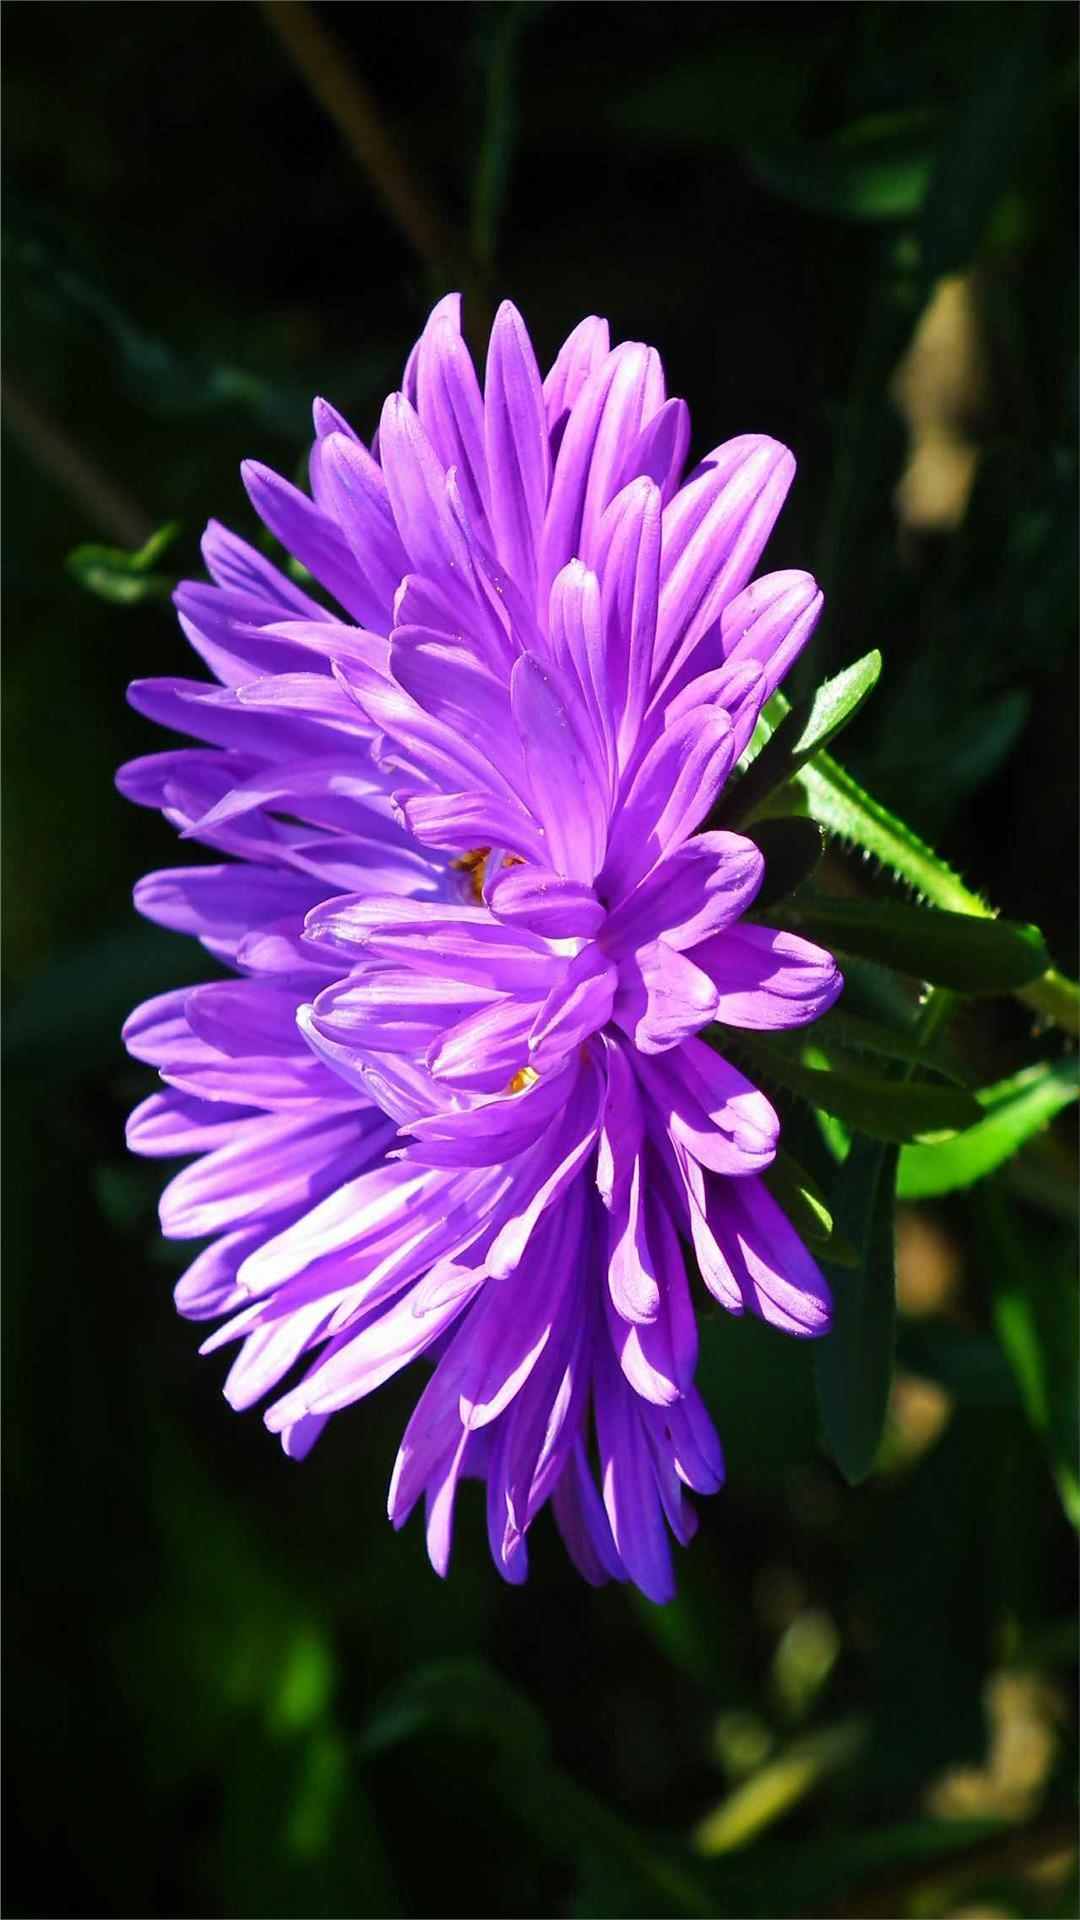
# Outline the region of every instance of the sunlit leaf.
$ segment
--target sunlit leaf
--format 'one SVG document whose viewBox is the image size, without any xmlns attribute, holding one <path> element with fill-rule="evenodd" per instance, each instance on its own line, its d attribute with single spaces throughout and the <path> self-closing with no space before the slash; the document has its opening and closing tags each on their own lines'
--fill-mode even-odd
<svg viewBox="0 0 1080 1920">
<path fill-rule="evenodd" d="M 947 1821 L 925 1819 L 884 1827 L 843 1827 L 784 1845 L 784 1836 L 769 1833 L 748 1851 L 724 1858 L 718 1883 L 718 1912 L 762 1917 L 780 1914 L 815 1914 L 833 1911 L 841 1888 L 854 1911 L 854 1890 L 865 1884 L 866 1904 L 860 1899 L 857 1911 L 884 1911 L 870 1905 L 882 1884 L 888 1893 L 905 1885 L 924 1867 L 928 1881 L 947 1871 L 942 1861 L 961 1863 L 963 1872 L 972 1871 L 980 1844 L 994 1843 L 1007 1828 L 1001 1821 L 952 1819 Z"/>
<path fill-rule="evenodd" d="M 985 1267 L 991 1278 L 994 1329 L 1015 1376 L 1028 1419 L 1047 1444 L 1063 1506 L 1072 1524 L 1080 1530 L 1080 1382 L 1076 1363 L 1080 1316 L 1071 1246 L 1058 1261 L 1047 1260 L 1045 1247 L 1029 1239 L 1020 1220 L 995 1186 L 979 1194 L 976 1218 Z"/>
<path fill-rule="evenodd" d="M 765 1183 L 803 1240 L 820 1257 L 827 1256 L 831 1262 L 846 1265 L 853 1264 L 857 1256 L 836 1230 L 832 1214 L 819 1188 L 802 1166 L 785 1149 L 780 1149 L 764 1175 Z"/>
<path fill-rule="evenodd" d="M 917 213 L 923 202 L 933 166 L 933 117 L 917 109 L 904 112 L 867 116 L 828 141 L 789 141 L 751 148 L 745 157 L 752 174 L 763 187 L 807 210 L 844 219 L 873 222 L 907 219 Z"/>
<path fill-rule="evenodd" d="M 120 605 L 168 598 L 175 585 L 174 577 L 152 571 L 156 564 L 175 540 L 180 531 L 178 523 L 172 522 L 157 530 L 139 550 L 133 551 L 96 544 L 81 545 L 68 555 L 66 565 L 73 578 L 86 590 L 104 599 Z"/>
<path fill-rule="evenodd" d="M 801 794 L 806 811 L 834 836 L 871 855 L 897 877 L 940 908 L 957 912 L 990 917 L 993 909 L 908 827 L 865 790 L 825 751 L 800 771 L 793 784 Z M 786 791 L 782 797 L 785 811 L 789 808 L 791 796 Z"/>
<path fill-rule="evenodd" d="M 735 785 L 721 815 L 725 824 L 740 826 L 752 820 L 773 794 L 783 788 L 812 756 L 822 750 L 855 716 L 876 685 L 882 665 L 880 653 L 876 649 L 833 678 L 823 683 L 810 698 L 785 712 L 786 700 L 772 708 L 778 722 L 749 769 Z"/>
<path fill-rule="evenodd" d="M 975 1096 L 986 1116 L 951 1140 L 932 1147 L 906 1146 L 901 1156 L 898 1181 L 898 1197 L 907 1200 L 926 1198 L 968 1186 L 990 1174 L 1036 1136 L 1080 1094 L 1080 1071 L 1075 1057 L 1060 1061 L 1038 1063 L 1003 1081 L 977 1091 Z"/>
<path fill-rule="evenodd" d="M 769 811 L 790 813 L 797 794 L 805 811 L 833 836 L 872 857 L 923 898 L 942 910 L 976 918 L 993 919 L 993 909 L 908 827 L 866 791 L 825 751 L 804 766 L 787 787 L 769 803 Z M 1080 985 L 1048 965 L 1045 971 L 1012 990 L 1027 1004 L 1071 1034 L 1080 1034 Z"/>
<path fill-rule="evenodd" d="M 694 1833 L 695 1850 L 708 1857 L 727 1853 L 748 1844 L 794 1808 L 828 1775 L 852 1764 L 868 1734 L 862 1722 L 852 1721 L 818 1731 L 795 1742 L 742 1783 L 713 1811 L 700 1822 Z"/>
</svg>

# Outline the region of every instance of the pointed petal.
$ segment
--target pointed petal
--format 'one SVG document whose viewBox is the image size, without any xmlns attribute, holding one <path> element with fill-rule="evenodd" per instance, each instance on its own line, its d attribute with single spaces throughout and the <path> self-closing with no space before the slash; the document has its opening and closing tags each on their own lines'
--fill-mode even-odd
<svg viewBox="0 0 1080 1920">
<path fill-rule="evenodd" d="M 445 470 L 456 469 L 467 513 L 478 528 L 486 527 L 490 501 L 484 443 L 484 409 L 479 384 L 471 357 L 460 332 L 460 317 L 440 306 L 429 320 L 420 339 L 417 360 L 417 413 Z"/>
<path fill-rule="evenodd" d="M 491 331 L 484 390 L 484 435 L 491 494 L 490 517 L 497 555 L 530 601 L 535 601 L 537 550 L 547 502 L 550 474 L 549 440 L 540 377 L 529 336 L 520 315 L 509 301 L 500 306 Z"/>
<path fill-rule="evenodd" d="M 540 602 L 544 605 L 556 574 L 575 556 L 591 564 L 602 514 L 621 485 L 626 448 L 664 403 L 663 374 L 655 351 L 627 341 L 603 359 L 577 397 L 564 432 L 555 465 L 542 542 L 539 581 Z"/>
<path fill-rule="evenodd" d="M 607 822 L 606 798 L 577 739 L 566 709 L 546 668 L 533 655 L 524 655 L 516 662 L 511 679 L 511 704 L 529 778 L 533 811 L 543 830 L 548 851 L 548 863 L 560 876 L 591 883 L 603 859 Z"/>
<path fill-rule="evenodd" d="M 589 316 L 578 324 L 561 347 L 554 363 L 543 384 L 543 392 L 548 425 L 553 434 L 561 427 L 583 388 L 610 351 L 610 335 L 607 321 L 595 316 Z"/>
<path fill-rule="evenodd" d="M 607 859 L 598 883 L 598 892 L 615 906 L 622 902 L 633 886 L 666 856 L 674 853 L 708 813 L 722 789 L 732 764 L 734 743 L 731 722 L 721 709 L 695 709 L 666 730 L 649 750 L 634 775 L 612 823 Z"/>
<path fill-rule="evenodd" d="M 338 527 L 315 503 L 289 482 L 260 463 L 249 460 L 241 463 L 241 475 L 255 511 L 288 551 L 297 558 L 362 625 L 369 625 L 369 615 L 377 612 L 348 545 Z"/>
<path fill-rule="evenodd" d="M 696 835 L 656 867 L 610 914 L 605 930 L 605 947 L 617 955 L 649 943 L 662 934 L 668 947 L 681 951 L 693 948 L 731 925 L 751 907 L 764 875 L 764 859 L 755 844 L 743 836 L 722 830 Z M 695 952 L 695 964 L 706 965 L 701 955 Z"/>
<path fill-rule="evenodd" d="M 764 436 L 748 435 L 721 448 L 679 492 L 664 513 L 662 576 L 653 677 L 669 681 L 719 619 L 725 607 L 746 584 L 769 535 L 794 475 L 795 463 L 788 450 Z"/>
</svg>

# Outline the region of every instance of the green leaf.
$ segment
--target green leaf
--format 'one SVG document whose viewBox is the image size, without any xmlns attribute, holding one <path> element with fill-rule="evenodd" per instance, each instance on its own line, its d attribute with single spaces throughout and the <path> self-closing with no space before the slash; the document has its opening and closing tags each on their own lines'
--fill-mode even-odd
<svg viewBox="0 0 1080 1920">
<path fill-rule="evenodd" d="M 797 774 L 791 785 L 769 803 L 767 812 L 788 815 L 797 804 L 829 833 L 873 857 L 918 894 L 941 909 L 975 917 L 993 919 L 993 909 L 950 868 L 913 831 L 859 786 L 849 773 L 826 752 L 821 752 Z M 1069 1033 L 1080 1034 L 1080 986 L 1052 968 L 1014 991 L 1018 998 Z M 765 738 L 774 730 L 768 725 Z"/>
<path fill-rule="evenodd" d="M 820 860 L 824 844 L 822 831 L 815 822 L 799 817 L 772 819 L 755 824 L 751 837 L 765 858 L 765 875 L 754 903 L 756 910 L 763 911 L 792 894 L 812 873 Z"/>
<path fill-rule="evenodd" d="M 993 917 L 990 906 L 940 859 L 909 827 L 863 790 L 845 769 L 824 752 L 797 774 L 795 784 L 801 792 L 806 811 L 830 833 L 871 855 L 919 894 L 940 908 L 974 916 Z M 776 811 L 789 811 L 788 804 Z"/>
<path fill-rule="evenodd" d="M 827 947 L 878 961 L 919 979 L 967 993 L 1001 993 L 1028 985 L 1046 971 L 1049 961 L 1042 937 L 1037 928 L 1010 921 L 989 919 L 891 900 L 853 901 L 821 898 L 785 906 L 776 917 L 777 923 Z"/>
<path fill-rule="evenodd" d="M 740 1034 L 733 1047 L 730 1029 L 724 1029 L 714 1043 L 723 1051 L 742 1052 L 766 1078 L 844 1122 L 845 1126 L 874 1139 L 901 1145 L 920 1139 L 958 1131 L 974 1122 L 981 1111 L 972 1096 L 960 1088 L 932 1085 L 919 1081 L 897 1081 L 854 1072 L 829 1064 L 826 1056 L 814 1047 L 805 1047 L 801 1061 L 788 1056 L 781 1045 Z"/>
<path fill-rule="evenodd" d="M 1060 1260 L 1048 1262 L 1042 1242 L 1031 1240 L 997 1188 L 988 1188 L 979 1197 L 977 1211 L 977 1242 L 991 1280 L 995 1331 L 1013 1371 L 1028 1418 L 1047 1444 L 1063 1506 L 1072 1524 L 1080 1530 L 1080 1480 L 1076 1469 L 1080 1446 L 1080 1391 L 1077 1372 L 1078 1302 L 1071 1246 Z"/>
<path fill-rule="evenodd" d="M 785 1149 L 780 1149 L 763 1176 L 767 1187 L 803 1241 L 820 1257 L 826 1255 L 835 1264 L 852 1265 L 858 1257 L 836 1230 L 832 1214 L 819 1188 L 802 1166 Z"/>
<path fill-rule="evenodd" d="M 724 824 L 740 825 L 752 820 L 756 812 L 853 719 L 877 683 L 883 661 L 876 649 L 833 678 L 823 683 L 810 698 L 785 712 L 786 702 L 776 708 L 777 725 L 747 771 L 732 790 L 729 802 L 721 814 Z"/>
<path fill-rule="evenodd" d="M 922 110 L 866 116 L 829 141 L 783 141 L 767 147 L 753 146 L 745 156 L 751 172 L 762 186 L 810 211 L 841 218 L 874 222 L 907 219 L 920 211 L 931 175 L 933 116 Z"/>
<path fill-rule="evenodd" d="M 715 53 L 705 46 L 650 75 L 646 85 L 636 87 L 606 111 L 613 126 L 636 137 L 686 146 L 698 143 L 731 144 L 734 139 L 757 140 L 774 131 L 779 137 L 795 123 L 812 81 L 813 64 L 786 58 L 773 37 L 764 34 L 757 38 L 728 38 Z"/>
<path fill-rule="evenodd" d="M 506 205 L 519 123 L 518 78 L 522 37 L 528 26 L 546 10 L 543 0 L 516 0 L 516 4 L 485 8 L 478 18 L 476 49 L 483 72 L 485 107 L 473 180 L 470 230 L 474 257 L 487 268 L 494 260 L 500 222 Z"/>
<path fill-rule="evenodd" d="M 959 1406 L 989 1408 L 1018 1407 L 1017 1384 L 997 1340 L 990 1334 L 978 1333 L 944 1320 L 901 1317 L 898 1327 L 897 1340 L 898 1361 L 906 1370 L 943 1386 Z"/>
<path fill-rule="evenodd" d="M 940 1043 L 932 1045 L 923 1044 L 909 1031 L 898 1030 L 882 1021 L 848 1012 L 843 1005 L 831 1010 L 814 1024 L 814 1038 L 828 1053 L 834 1045 L 858 1053 L 865 1052 L 935 1072 L 957 1085 L 966 1087 L 968 1083 L 964 1070 L 948 1049 Z"/>
<path fill-rule="evenodd" d="M 1046 1020 L 1052 1022 L 1073 1036 L 1080 1035 L 1080 984 L 1051 967 L 1042 977 L 1017 993 L 1017 998 L 1034 1009 Z"/>
<path fill-rule="evenodd" d="M 713 1910 L 708 1890 L 664 1842 L 627 1824 L 553 1762 L 549 1732 L 540 1713 L 519 1691 L 478 1658 L 447 1659 L 412 1671 L 372 1716 L 361 1742 L 361 1753 L 369 1758 L 431 1727 L 446 1731 L 458 1752 L 463 1741 L 479 1742 L 489 1750 L 491 1764 L 484 1777 L 486 1785 L 507 1802 L 515 1816 L 558 1852 L 581 1863 L 601 1855 L 625 1866 L 648 1891 L 648 1910 L 709 1917 Z"/>
<path fill-rule="evenodd" d="M 786 1844 L 783 1835 L 769 1832 L 754 1846 L 725 1860 L 717 1881 L 716 1913 L 753 1915 L 814 1914 L 837 1910 L 839 1889 L 843 1889 L 847 1911 L 886 1911 L 881 1901 L 882 1881 L 898 1906 L 913 1876 L 920 1872 L 935 1885 L 954 1873 L 972 1874 L 980 1845 L 997 1845 L 1009 1827 L 1001 1820 L 925 1819 L 888 1827 L 853 1826 L 836 1828 L 823 1821 L 810 1832 L 815 1836 Z M 904 1898 L 905 1911 L 913 1911 L 910 1899 Z"/>
<path fill-rule="evenodd" d="M 1057 1062 L 1038 1063 L 1005 1080 L 977 1091 L 975 1097 L 986 1116 L 949 1141 L 933 1147 L 907 1146 L 901 1155 L 897 1195 L 904 1200 L 924 1199 L 971 1185 L 994 1171 L 1043 1130 L 1055 1116 L 1075 1100 L 1080 1092 L 1080 1068 L 1075 1057 Z"/>
<path fill-rule="evenodd" d="M 858 1267 L 852 1272 L 829 1268 L 834 1305 L 832 1330 L 815 1347 L 815 1375 L 824 1440 L 831 1456 L 850 1484 L 856 1484 L 871 1472 L 880 1446 L 891 1382 L 895 1335 L 894 1188 L 898 1149 L 857 1137 L 838 1177 L 833 1199 L 834 1216 L 857 1251 Z"/>
<path fill-rule="evenodd" d="M 2 1056 L 6 1070 L 33 1074 L 40 1084 L 107 1067 L 120 1056 L 120 1026 L 136 1004 L 154 994 L 220 977 L 220 966 L 203 949 L 167 930 L 133 921 L 130 925 L 68 948 L 38 974 L 11 1009 L 4 1024 Z"/>
<path fill-rule="evenodd" d="M 992 8 L 988 27 L 996 26 L 984 48 L 981 62 L 971 77 L 959 110 L 951 118 L 948 138 L 941 143 L 923 206 L 922 233 L 926 274 L 931 282 L 971 264 L 995 207 L 1018 171 L 1033 120 L 1045 112 L 1043 23 L 1036 10 L 1022 9 L 1002 15 Z"/>
<path fill-rule="evenodd" d="M 745 1846 L 776 1821 L 784 1817 L 829 1774 L 848 1767 L 866 1744 L 869 1729 L 863 1721 L 851 1720 L 815 1731 L 795 1741 L 739 1785 L 697 1825 L 692 1839 L 697 1853 L 714 1858 Z"/>
<path fill-rule="evenodd" d="M 429 1664 L 414 1670 L 374 1711 L 362 1736 L 361 1751 L 367 1758 L 390 1748 L 434 1725 L 446 1728 L 457 1738 L 478 1737 L 492 1740 L 506 1756 L 522 1763 L 548 1760 L 551 1742 L 542 1716 L 521 1693 L 481 1660 L 454 1658 Z"/>
<path fill-rule="evenodd" d="M 143 546 L 134 552 L 97 544 L 83 544 L 67 556 L 66 567 L 81 587 L 99 597 L 117 604 L 134 604 L 142 601 L 168 598 L 176 582 L 171 577 L 153 572 L 152 568 L 179 535 L 179 524 L 172 521 L 153 533 Z"/>
</svg>

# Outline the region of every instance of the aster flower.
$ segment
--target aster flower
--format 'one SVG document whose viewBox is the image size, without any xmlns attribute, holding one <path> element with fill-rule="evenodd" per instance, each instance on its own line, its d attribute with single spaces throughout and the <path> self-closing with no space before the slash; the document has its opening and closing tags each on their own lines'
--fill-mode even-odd
<svg viewBox="0 0 1080 1920">
<path fill-rule="evenodd" d="M 724 1028 L 798 1027 L 826 1010 L 842 985 L 828 953 L 749 920 L 764 861 L 749 838 L 702 829 L 765 703 L 815 626 L 822 595 L 804 572 L 751 577 L 795 470 L 789 452 L 753 434 L 720 445 L 685 476 L 690 421 L 651 348 L 610 342 L 599 318 L 579 324 L 543 381 L 522 318 L 505 304 L 494 322 L 481 390 L 450 296 L 433 312 L 369 450 L 330 405 L 316 401 L 309 495 L 253 462 L 243 472 L 254 509 L 311 581 L 303 586 L 214 522 L 202 549 L 213 584 L 184 583 L 175 596 L 182 628 L 216 679 L 136 682 L 129 697 L 149 718 L 203 742 L 132 762 L 119 785 L 223 859 L 149 875 L 135 890 L 143 914 L 200 940 L 236 977 L 155 998 L 131 1015 L 125 1041 L 165 1082 L 130 1118 L 129 1144 L 141 1154 L 194 1156 L 163 1194 L 164 1233 L 208 1240 L 175 1290 L 181 1313 L 221 1323 L 203 1350 L 240 1343 L 224 1391 L 237 1409 L 271 1397 L 264 1418 L 294 1458 L 307 1453 L 328 1419 L 421 1355 L 434 1364 L 402 1442 L 390 1487 L 390 1517 L 400 1526 L 423 1496 L 431 1561 L 447 1570 L 456 1487 L 464 1476 L 485 1482 L 491 1552 L 507 1580 L 525 1578 L 528 1527 L 545 1503 L 586 1579 L 629 1578 L 656 1601 L 672 1593 L 669 1532 L 685 1543 L 696 1522 L 686 1491 L 713 1492 L 724 1477 L 720 1444 L 694 1383 L 699 1338 L 683 1243 L 718 1302 L 808 1337 L 828 1328 L 827 1284 L 762 1181 L 779 1137 L 776 1112 L 714 1044 Z"/>
</svg>

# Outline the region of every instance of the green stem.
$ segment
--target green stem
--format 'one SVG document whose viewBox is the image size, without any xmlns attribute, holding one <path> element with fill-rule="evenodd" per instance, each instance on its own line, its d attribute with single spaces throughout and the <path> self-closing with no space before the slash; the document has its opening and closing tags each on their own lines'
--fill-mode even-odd
<svg viewBox="0 0 1080 1920">
<path fill-rule="evenodd" d="M 1080 985 L 1052 967 L 1037 980 L 1016 991 L 1014 997 L 1038 1012 L 1044 1021 L 1058 1026 L 1074 1036 L 1080 1035 Z"/>
</svg>

